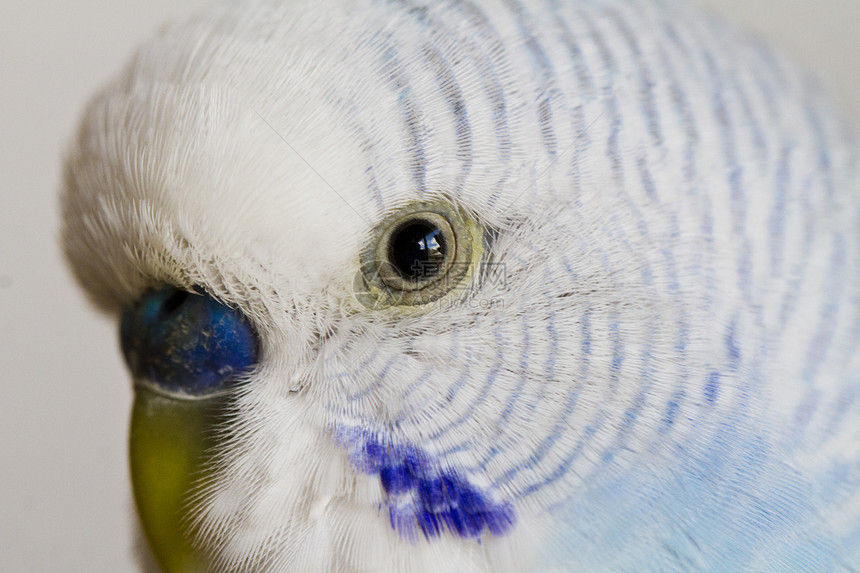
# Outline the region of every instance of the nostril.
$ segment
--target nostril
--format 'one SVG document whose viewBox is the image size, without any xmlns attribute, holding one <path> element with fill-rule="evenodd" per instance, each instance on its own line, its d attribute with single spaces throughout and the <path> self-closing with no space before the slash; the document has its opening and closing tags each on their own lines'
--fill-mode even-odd
<svg viewBox="0 0 860 573">
<path fill-rule="evenodd" d="M 171 295 L 164 300 L 160 308 L 161 314 L 166 315 L 172 314 L 183 304 L 190 294 L 189 292 L 181 290 L 175 290 Z"/>
</svg>

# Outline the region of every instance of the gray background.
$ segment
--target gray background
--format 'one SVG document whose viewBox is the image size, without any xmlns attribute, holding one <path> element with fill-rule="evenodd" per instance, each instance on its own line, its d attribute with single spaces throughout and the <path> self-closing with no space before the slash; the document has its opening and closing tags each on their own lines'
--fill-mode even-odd
<svg viewBox="0 0 860 573">
<path fill-rule="evenodd" d="M 74 571 L 117 572 L 134 570 L 134 517 L 126 470 L 125 443 L 131 392 L 118 351 L 115 323 L 91 310 L 64 267 L 58 247 L 58 201 L 60 157 L 86 98 L 118 69 L 132 50 L 163 21 L 189 13 L 205 1 L 145 0 L 6 0 L 0 4 L 0 382 L 0 570 L 5 572 Z M 860 126 L 860 45 L 855 36 L 860 17 L 860 2 L 852 0 L 702 0 L 706 4 L 772 40 L 808 68 L 818 72 L 849 111 L 851 119 Z"/>
</svg>

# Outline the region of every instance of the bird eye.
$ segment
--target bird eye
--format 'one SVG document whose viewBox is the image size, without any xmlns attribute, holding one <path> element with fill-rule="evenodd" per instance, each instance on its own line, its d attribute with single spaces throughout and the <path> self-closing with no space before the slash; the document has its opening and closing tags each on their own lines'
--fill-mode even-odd
<svg viewBox="0 0 860 573">
<path fill-rule="evenodd" d="M 443 297 L 463 283 L 481 252 L 482 234 L 478 224 L 464 212 L 450 205 L 438 203 L 420 203 L 399 210 L 386 218 L 377 228 L 374 241 L 363 253 L 361 259 L 361 273 L 356 277 L 355 292 L 360 301 L 371 308 L 382 308 L 390 306 L 414 306 L 428 303 Z"/>
<path fill-rule="evenodd" d="M 230 308 L 205 294 L 187 292 L 173 287 L 165 287 L 148 293 L 136 304 L 122 315 L 120 326 L 121 347 L 125 359 L 135 379 L 167 394 L 182 397 L 199 397 L 211 395 L 230 386 L 258 362 L 258 342 L 256 332 L 242 313 Z"/>
</svg>

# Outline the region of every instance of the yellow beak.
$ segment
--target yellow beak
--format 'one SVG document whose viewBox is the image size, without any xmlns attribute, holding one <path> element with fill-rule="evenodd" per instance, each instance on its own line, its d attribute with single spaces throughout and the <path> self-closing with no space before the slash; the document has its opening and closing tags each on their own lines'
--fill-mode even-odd
<svg viewBox="0 0 860 573">
<path fill-rule="evenodd" d="M 130 432 L 130 462 L 135 502 L 147 540 L 163 570 L 168 573 L 184 573 L 208 570 L 205 559 L 192 545 L 193 526 L 188 520 L 190 508 L 188 502 L 195 485 L 202 479 L 207 455 L 211 452 L 212 441 L 211 429 L 223 413 L 223 400 L 218 397 L 198 400 L 186 400 L 170 398 L 141 387 L 136 387 Z"/>
</svg>

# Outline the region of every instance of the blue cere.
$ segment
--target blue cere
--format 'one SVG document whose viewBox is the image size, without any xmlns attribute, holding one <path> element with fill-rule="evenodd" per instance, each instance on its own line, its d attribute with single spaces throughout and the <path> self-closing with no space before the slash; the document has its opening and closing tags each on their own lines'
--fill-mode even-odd
<svg viewBox="0 0 860 573">
<path fill-rule="evenodd" d="M 445 530 L 464 538 L 478 539 L 486 532 L 496 536 L 511 532 L 516 520 L 513 504 L 492 499 L 491 493 L 477 486 L 459 472 L 446 467 L 418 446 L 397 444 L 360 430 L 341 430 L 334 433 L 335 441 L 349 450 L 351 464 L 361 472 L 378 476 L 386 496 L 385 502 L 392 528 L 405 538 L 414 540 L 419 531 L 427 539 L 440 536 Z"/>
<path fill-rule="evenodd" d="M 173 287 L 165 287 L 151 292 L 122 315 L 120 329 L 121 346 L 126 362 L 135 378 L 144 380 L 157 388 L 173 394 L 193 396 L 203 396 L 222 390 L 257 363 L 258 355 L 258 342 L 256 333 L 243 314 L 222 304 L 205 294 L 187 292 Z"/>
</svg>

